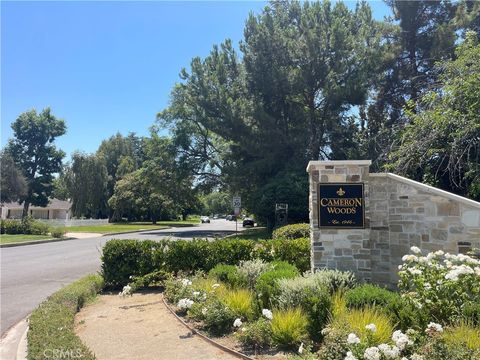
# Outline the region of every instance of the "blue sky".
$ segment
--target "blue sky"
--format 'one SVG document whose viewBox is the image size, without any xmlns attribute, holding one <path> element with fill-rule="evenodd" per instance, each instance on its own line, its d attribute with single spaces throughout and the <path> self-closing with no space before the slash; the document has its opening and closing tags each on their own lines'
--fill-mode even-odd
<svg viewBox="0 0 480 360">
<path fill-rule="evenodd" d="M 102 140 L 118 132 L 125 134 L 131 131 L 141 135 L 148 135 L 148 128 L 154 123 L 156 114 L 168 105 L 170 90 L 179 79 L 178 75 L 182 67 L 188 68 L 191 59 L 196 56 L 206 57 L 213 45 L 229 37 L 236 45 L 242 39 L 244 23 L 250 11 L 258 14 L 267 3 L 254 1 L 232 2 L 1 2 L 1 146 L 12 136 L 10 125 L 20 113 L 34 108 L 38 111 L 50 105 L 54 115 L 65 120 L 67 124 L 67 134 L 57 140 L 57 145 L 69 155 L 76 150 L 94 153 Z M 382 19 L 389 9 L 380 0 L 371 3 L 376 18 Z M 346 2 L 353 7 L 355 2 Z"/>
</svg>

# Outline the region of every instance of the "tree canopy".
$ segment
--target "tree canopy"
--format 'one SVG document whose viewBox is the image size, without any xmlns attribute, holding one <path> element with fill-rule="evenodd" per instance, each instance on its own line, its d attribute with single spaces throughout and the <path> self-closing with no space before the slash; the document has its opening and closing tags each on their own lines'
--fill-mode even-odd
<svg viewBox="0 0 480 360">
<path fill-rule="evenodd" d="M 24 203 L 23 216 L 27 215 L 30 204 L 38 206 L 46 206 L 53 189 L 54 174 L 61 170 L 62 160 L 65 154 L 62 150 L 57 149 L 54 143 L 56 138 L 66 133 L 66 126 L 64 121 L 53 116 L 49 108 L 45 108 L 42 112 L 38 113 L 34 110 L 23 113 L 12 123 L 13 137 L 7 145 L 6 152 L 13 158 L 15 163 L 24 176 L 28 186 L 26 194 L 20 196 L 19 200 Z"/>
</svg>

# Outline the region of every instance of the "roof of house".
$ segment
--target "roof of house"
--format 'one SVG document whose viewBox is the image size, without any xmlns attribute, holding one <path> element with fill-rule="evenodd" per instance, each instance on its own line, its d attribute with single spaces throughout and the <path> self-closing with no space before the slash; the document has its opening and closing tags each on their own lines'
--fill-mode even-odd
<svg viewBox="0 0 480 360">
<path fill-rule="evenodd" d="M 61 200 L 54 198 L 55 199 L 50 199 L 49 205 L 45 207 L 35 206 L 30 206 L 30 209 L 50 209 L 65 210 L 69 210 L 73 204 L 69 201 L 63 200 Z M 1 206 L 10 209 L 23 209 L 23 203 L 19 204 L 18 202 L 11 202 L 9 203 L 5 203 Z"/>
</svg>

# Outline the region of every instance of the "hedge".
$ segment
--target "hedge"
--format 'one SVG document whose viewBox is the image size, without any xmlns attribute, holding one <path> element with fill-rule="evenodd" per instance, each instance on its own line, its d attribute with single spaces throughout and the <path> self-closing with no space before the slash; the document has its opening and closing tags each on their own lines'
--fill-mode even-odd
<svg viewBox="0 0 480 360">
<path fill-rule="evenodd" d="M 27 336 L 28 346 L 28 359 L 76 358 L 87 359 L 95 359 L 94 354 L 83 344 L 81 340 L 74 332 L 74 316 L 83 306 L 86 302 L 94 298 L 103 286 L 103 279 L 98 275 L 89 275 L 67 286 L 53 294 L 33 311 L 29 318 L 29 328 Z"/>
<path fill-rule="evenodd" d="M 46 235 L 49 233 L 50 229 L 48 225 L 39 221 L 37 221 L 30 217 L 26 217 L 26 218 L 22 220 L 8 219 L 0 219 L 0 234 L 17 234 L 40 235 Z"/>
<path fill-rule="evenodd" d="M 296 224 L 286 225 L 282 227 L 275 229 L 272 234 L 272 239 L 293 239 L 308 238 L 310 235 L 310 225 L 306 223 L 305 224 L 301 223 L 302 224 Z"/>
<path fill-rule="evenodd" d="M 165 240 L 158 242 L 150 240 L 139 241 L 135 240 L 111 240 L 106 243 L 103 249 L 102 260 L 102 274 L 104 278 L 106 287 L 113 288 L 119 288 L 129 283 L 131 276 L 142 276 L 157 270 L 162 270 L 176 273 L 181 271 L 192 272 L 199 270 L 208 272 L 218 264 L 236 265 L 241 261 L 257 258 L 267 261 L 279 260 L 288 262 L 294 265 L 302 272 L 308 270 L 310 266 L 310 251 L 309 238 L 291 240 L 265 240 L 255 241 L 236 239 L 223 239 L 215 241 L 201 240 Z"/>
</svg>

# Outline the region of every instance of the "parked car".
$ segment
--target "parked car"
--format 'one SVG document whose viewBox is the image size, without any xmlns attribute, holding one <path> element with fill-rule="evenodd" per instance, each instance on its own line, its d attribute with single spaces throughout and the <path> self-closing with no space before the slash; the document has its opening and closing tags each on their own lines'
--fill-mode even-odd
<svg viewBox="0 0 480 360">
<path fill-rule="evenodd" d="M 236 221 L 237 217 L 234 215 L 228 215 L 226 218 L 227 221 Z"/>
<path fill-rule="evenodd" d="M 249 219 L 248 217 L 243 220 L 242 227 L 254 227 L 254 220 L 250 218 Z"/>
<path fill-rule="evenodd" d="M 210 223 L 210 218 L 207 216 L 201 216 L 201 223 Z"/>
</svg>

